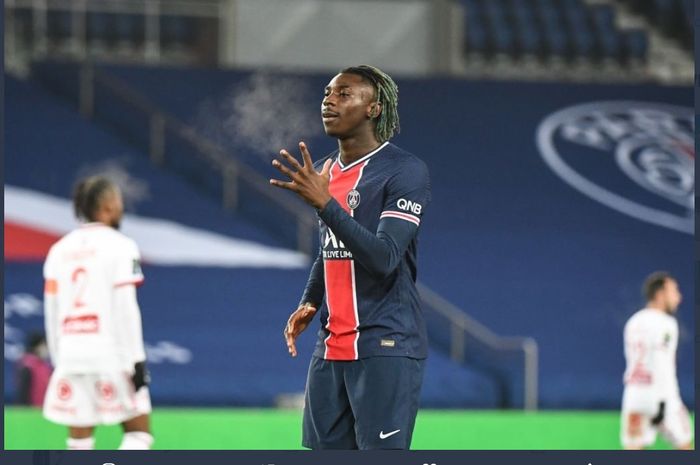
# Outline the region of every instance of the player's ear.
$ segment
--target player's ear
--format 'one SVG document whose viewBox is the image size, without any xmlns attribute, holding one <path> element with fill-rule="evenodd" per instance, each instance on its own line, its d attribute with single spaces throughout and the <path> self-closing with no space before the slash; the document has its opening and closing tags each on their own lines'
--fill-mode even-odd
<svg viewBox="0 0 700 465">
<path fill-rule="evenodd" d="M 381 103 L 377 101 L 371 103 L 368 109 L 368 117 L 371 119 L 377 118 L 381 113 L 382 108 L 381 107 Z"/>
</svg>

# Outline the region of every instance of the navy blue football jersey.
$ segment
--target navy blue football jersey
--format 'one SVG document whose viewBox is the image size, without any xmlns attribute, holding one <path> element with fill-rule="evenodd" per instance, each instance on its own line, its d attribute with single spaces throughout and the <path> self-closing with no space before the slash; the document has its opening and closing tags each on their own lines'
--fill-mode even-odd
<svg viewBox="0 0 700 465">
<path fill-rule="evenodd" d="M 348 165 L 343 164 L 337 150 L 314 164 L 318 170 L 328 158 L 333 159 L 329 189 L 333 198 L 319 213 L 320 253 L 313 265 L 302 301 L 318 305 L 321 325 L 314 355 L 329 360 L 354 360 L 374 356 L 405 356 L 419 359 L 427 357 L 427 338 L 420 300 L 415 284 L 417 272 L 417 237 L 425 209 L 430 200 L 430 183 L 427 167 L 422 160 L 386 141 L 379 148 Z"/>
</svg>

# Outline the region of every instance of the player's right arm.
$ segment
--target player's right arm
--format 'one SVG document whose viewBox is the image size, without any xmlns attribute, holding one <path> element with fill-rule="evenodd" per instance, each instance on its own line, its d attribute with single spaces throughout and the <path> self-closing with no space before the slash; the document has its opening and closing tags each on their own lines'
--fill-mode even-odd
<svg viewBox="0 0 700 465">
<path fill-rule="evenodd" d="M 50 357 L 52 364 L 56 366 L 58 355 L 58 340 L 60 336 L 58 300 L 58 280 L 54 268 L 55 267 L 51 252 L 49 253 L 43 267 L 44 283 L 44 318 L 45 334 Z"/>
<path fill-rule="evenodd" d="M 290 316 L 283 332 L 289 353 L 292 357 L 296 357 L 297 353 L 295 343 L 296 339 L 309 325 L 322 301 L 325 292 L 324 269 L 322 251 L 321 247 L 317 256 L 313 264 L 301 299 L 298 307 Z"/>
</svg>

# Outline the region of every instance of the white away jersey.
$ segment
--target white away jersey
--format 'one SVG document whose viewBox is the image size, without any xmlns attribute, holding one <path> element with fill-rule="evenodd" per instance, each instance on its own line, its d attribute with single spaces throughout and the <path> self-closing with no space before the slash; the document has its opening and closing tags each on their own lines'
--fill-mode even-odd
<svg viewBox="0 0 700 465">
<path fill-rule="evenodd" d="M 646 393 L 645 397 L 651 403 L 667 400 L 676 399 L 680 397 L 676 371 L 676 353 L 678 342 L 678 324 L 676 318 L 658 310 L 645 308 L 634 314 L 627 322 L 624 329 L 624 346 L 626 361 L 626 370 L 624 376 L 626 391 L 630 389 Z M 640 398 L 639 394 L 631 397 Z"/>
<path fill-rule="evenodd" d="M 109 370 L 132 370 L 135 362 L 144 359 L 140 317 L 137 305 L 135 312 L 126 312 L 117 297 L 120 287 L 140 284 L 144 279 L 140 265 L 140 254 L 134 241 L 109 226 L 97 223 L 89 223 L 65 236 L 50 248 L 44 267 L 46 324 L 47 338 L 54 365 L 68 372 L 85 373 Z M 134 337 L 134 324 L 138 333 L 138 341 Z"/>
</svg>

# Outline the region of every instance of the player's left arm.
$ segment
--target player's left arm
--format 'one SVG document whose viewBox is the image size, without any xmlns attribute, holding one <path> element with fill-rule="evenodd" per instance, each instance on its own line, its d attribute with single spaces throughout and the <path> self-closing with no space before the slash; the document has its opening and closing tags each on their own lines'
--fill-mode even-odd
<svg viewBox="0 0 700 465">
<path fill-rule="evenodd" d="M 290 169 L 277 160 L 273 161 L 274 166 L 290 178 L 291 182 L 271 180 L 271 184 L 293 191 L 318 210 L 319 216 L 325 223 L 353 254 L 354 259 L 368 271 L 379 278 L 384 278 L 394 271 L 418 229 L 426 205 L 430 198 L 430 183 L 427 167 L 421 162 L 415 162 L 397 171 L 388 183 L 384 207 L 376 233 L 371 232 L 356 221 L 331 197 L 328 190 L 330 163 L 326 162 L 321 172 L 315 172 L 307 147 L 301 142 L 300 147 L 304 162 L 303 166 L 285 150 L 280 153 L 290 165 Z"/>
<path fill-rule="evenodd" d="M 353 218 L 333 199 L 319 212 L 319 216 L 352 253 L 354 259 L 368 271 L 379 278 L 385 278 L 394 271 L 402 259 L 409 245 L 417 233 L 426 206 L 430 199 L 430 182 L 427 167 L 421 162 L 412 162 L 399 170 L 387 183 L 384 204 L 377 230 L 375 233 L 365 228 Z"/>
</svg>

